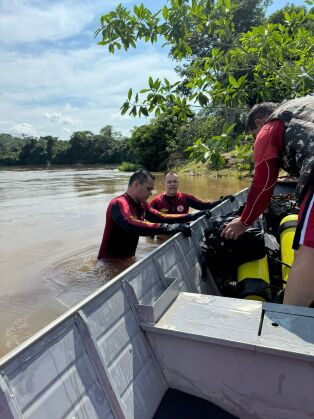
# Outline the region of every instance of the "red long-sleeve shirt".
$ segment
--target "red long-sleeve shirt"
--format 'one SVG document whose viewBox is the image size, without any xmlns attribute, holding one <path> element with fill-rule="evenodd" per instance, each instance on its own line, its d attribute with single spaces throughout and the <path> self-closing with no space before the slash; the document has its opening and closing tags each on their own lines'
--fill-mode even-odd
<svg viewBox="0 0 314 419">
<path fill-rule="evenodd" d="M 181 214 L 188 213 L 190 207 L 199 210 L 204 210 L 212 208 L 211 201 L 202 201 L 194 196 L 190 194 L 186 194 L 178 191 L 174 197 L 167 196 L 164 192 L 154 197 L 150 202 L 150 206 L 155 209 L 163 213 L 174 214 Z"/>
<path fill-rule="evenodd" d="M 280 153 L 283 141 L 284 123 L 279 120 L 274 120 L 264 125 L 257 136 L 254 146 L 254 160 L 255 170 L 252 184 L 248 193 L 246 205 L 241 217 L 241 221 L 246 225 L 251 225 L 266 208 L 272 195 L 276 182 L 278 176 Z"/>
</svg>

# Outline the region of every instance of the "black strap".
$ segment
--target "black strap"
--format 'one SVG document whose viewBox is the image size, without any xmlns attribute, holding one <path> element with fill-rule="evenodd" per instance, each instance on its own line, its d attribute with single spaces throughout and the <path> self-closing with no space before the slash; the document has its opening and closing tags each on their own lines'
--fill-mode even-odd
<svg viewBox="0 0 314 419">
<path fill-rule="evenodd" d="M 281 224 L 280 223 L 279 230 L 279 234 L 286 229 L 296 227 L 297 225 L 297 220 L 289 220 L 291 221 L 287 221 Z"/>
</svg>

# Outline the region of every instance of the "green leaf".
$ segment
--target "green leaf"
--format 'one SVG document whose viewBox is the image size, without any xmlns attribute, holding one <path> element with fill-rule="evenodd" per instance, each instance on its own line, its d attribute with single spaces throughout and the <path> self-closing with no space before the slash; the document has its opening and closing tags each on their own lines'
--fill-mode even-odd
<svg viewBox="0 0 314 419">
<path fill-rule="evenodd" d="M 138 17 L 140 17 L 140 14 L 138 6 L 134 5 L 134 14 Z"/>
<path fill-rule="evenodd" d="M 147 117 L 149 116 L 149 115 L 148 111 L 146 107 L 140 106 L 140 109 L 141 113 Z"/>
<path fill-rule="evenodd" d="M 235 78 L 231 75 L 229 75 L 228 79 L 230 83 L 231 84 L 233 85 L 231 86 L 237 87 L 235 88 L 239 87 L 238 83 Z"/>
<path fill-rule="evenodd" d="M 231 6 L 231 1 L 229 0 L 224 0 L 224 4 L 226 9 L 230 10 Z"/>
<path fill-rule="evenodd" d="M 130 102 L 130 100 L 132 96 L 132 88 L 130 88 L 128 92 L 128 99 Z"/>
<path fill-rule="evenodd" d="M 167 6 L 164 6 L 162 13 L 164 19 L 167 20 L 167 19 L 169 15 L 169 8 L 168 10 Z"/>
<path fill-rule="evenodd" d="M 286 11 L 284 11 L 283 15 L 286 22 L 290 22 L 291 21 L 291 17 L 289 13 Z"/>
<path fill-rule="evenodd" d="M 208 100 L 207 96 L 205 96 L 201 91 L 198 95 L 198 97 L 197 97 L 199 102 L 201 106 L 206 106 L 208 104 Z"/>
<path fill-rule="evenodd" d="M 148 81 L 149 83 L 150 88 L 153 89 L 154 87 L 154 82 L 151 76 L 150 76 Z"/>
<path fill-rule="evenodd" d="M 135 117 L 137 114 L 137 110 L 135 105 L 134 105 L 130 112 L 130 115 L 133 115 Z"/>
<path fill-rule="evenodd" d="M 124 115 L 128 110 L 130 106 L 128 101 L 127 101 L 122 105 L 121 110 L 121 114 Z"/>
</svg>

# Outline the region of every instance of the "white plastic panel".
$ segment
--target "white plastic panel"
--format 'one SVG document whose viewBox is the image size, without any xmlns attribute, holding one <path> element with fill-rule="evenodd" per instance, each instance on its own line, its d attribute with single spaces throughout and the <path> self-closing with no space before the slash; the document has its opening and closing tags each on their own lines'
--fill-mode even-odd
<svg viewBox="0 0 314 419">
<path fill-rule="evenodd" d="M 152 304 L 156 301 L 163 292 L 165 288 L 159 276 L 159 274 L 154 263 L 153 258 L 149 258 L 141 265 L 140 269 L 135 269 L 127 278 L 128 282 L 132 285 L 138 300 L 140 304 L 146 304 L 144 305 Z"/>
<path fill-rule="evenodd" d="M 84 310 L 92 336 L 98 348 L 103 363 L 107 371 L 111 385 L 120 403 L 125 418 L 134 418 L 147 419 L 152 418 L 166 390 L 161 374 L 155 365 L 148 349 L 148 345 L 135 317 L 120 283 L 115 283 L 110 294 L 103 297 L 102 301 L 94 302 L 86 306 Z"/>
<path fill-rule="evenodd" d="M 194 240 L 191 237 L 187 240 L 181 236 L 177 241 L 177 244 L 180 251 L 184 256 L 184 260 L 185 272 L 186 277 L 190 279 L 194 286 L 195 292 L 202 293 L 200 292 L 207 293 L 202 289 L 202 285 L 207 285 L 202 283 L 203 279 L 202 280 L 203 275 L 201 259 L 199 254 L 199 250 L 195 246 Z"/>
<path fill-rule="evenodd" d="M 178 249 L 176 244 L 176 240 L 172 240 L 169 246 L 161 248 L 154 256 L 155 261 L 156 261 L 165 277 L 170 278 L 177 278 L 180 282 L 180 291 L 194 291 L 195 289 L 189 280 L 188 276 L 186 274 L 186 262 L 183 253 Z"/>
<path fill-rule="evenodd" d="M 184 293 L 180 293 L 176 300 L 156 325 L 156 329 L 159 328 L 177 333 L 179 332 L 202 339 L 224 340 L 231 341 L 236 345 L 241 342 L 255 344 L 259 328 L 262 309 L 260 302 L 243 300 L 212 296 Z"/>
<path fill-rule="evenodd" d="M 6 366 L 5 370 L 14 399 L 23 415 L 23 419 L 55 419 L 68 417 L 78 419 L 95 418 L 114 419 L 107 399 L 86 353 L 80 336 L 74 322 L 70 319 L 22 353 Z"/>
<path fill-rule="evenodd" d="M 270 350 L 274 349 L 293 354 L 311 355 L 314 356 L 314 314 L 312 314 L 313 317 L 302 315 L 298 315 L 287 313 L 274 312 L 266 310 L 263 321 L 263 325 L 261 330 L 261 334 L 258 340 L 259 345 Z"/>
</svg>

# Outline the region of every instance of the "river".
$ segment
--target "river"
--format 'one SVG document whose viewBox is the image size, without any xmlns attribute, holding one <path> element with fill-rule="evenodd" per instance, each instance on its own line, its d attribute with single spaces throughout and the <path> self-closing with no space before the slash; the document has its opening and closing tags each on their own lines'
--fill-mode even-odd
<svg viewBox="0 0 314 419">
<path fill-rule="evenodd" d="M 96 258 L 103 231 L 107 205 L 111 199 L 125 191 L 130 174 L 104 167 L 79 167 L 37 168 L 0 168 L 0 241 L 1 245 L 0 260 L 1 271 L 0 282 L 0 357 L 12 349 L 101 286 L 126 267 L 130 262 L 96 266 Z M 204 200 L 213 200 L 220 196 L 236 192 L 245 187 L 248 182 L 226 179 L 215 179 L 204 176 L 180 175 L 180 190 L 194 194 Z M 136 259 L 142 258 L 159 244 L 147 238 L 140 238 Z M 162 191 L 162 174 L 157 174 L 155 183 L 156 193 Z"/>
</svg>

